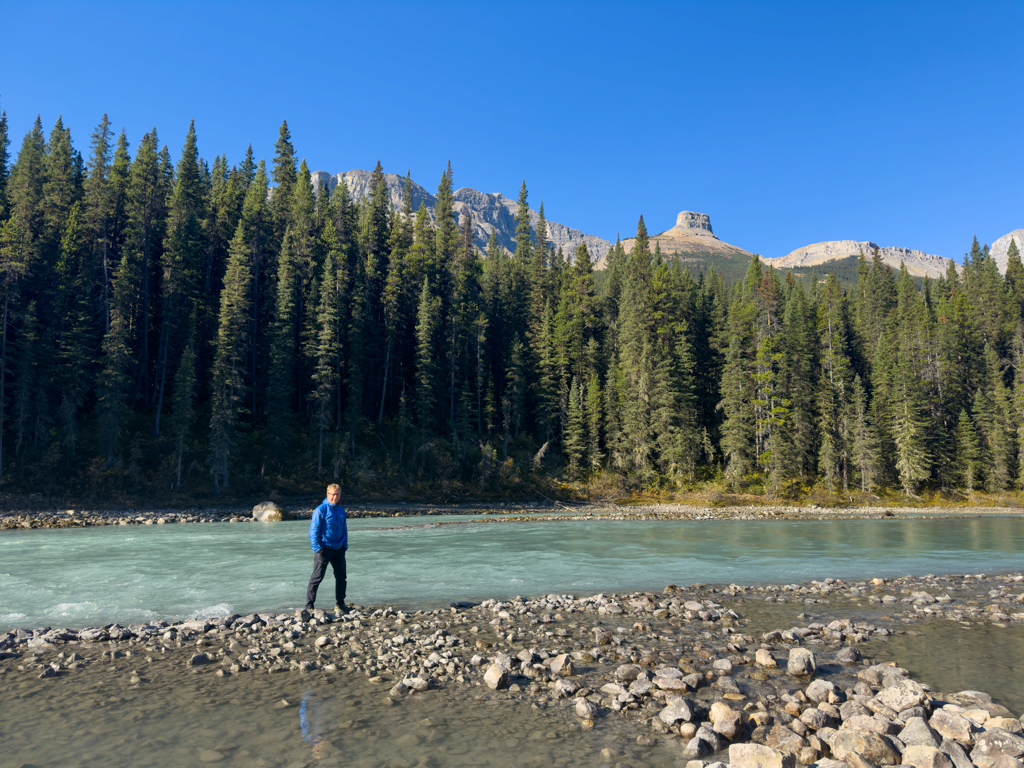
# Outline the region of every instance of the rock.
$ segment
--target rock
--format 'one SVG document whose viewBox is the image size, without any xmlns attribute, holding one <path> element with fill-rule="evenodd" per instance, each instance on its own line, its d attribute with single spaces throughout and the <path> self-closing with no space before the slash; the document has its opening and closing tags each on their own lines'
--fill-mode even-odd
<svg viewBox="0 0 1024 768">
<path fill-rule="evenodd" d="M 712 668 L 716 673 L 727 675 L 733 671 L 733 663 L 728 659 L 717 659 L 712 663 Z"/>
<path fill-rule="evenodd" d="M 743 735 L 744 727 L 744 712 L 735 710 L 725 706 L 714 721 L 713 730 L 718 734 L 729 740 L 730 742 L 738 740 Z M 718 706 L 719 703 L 717 703 L 713 706 Z"/>
<path fill-rule="evenodd" d="M 791 649 L 787 666 L 787 673 L 791 675 L 800 677 L 814 675 L 817 668 L 815 659 L 812 652 L 804 648 L 797 647 Z"/>
<path fill-rule="evenodd" d="M 814 731 L 831 725 L 833 721 L 825 712 L 815 708 L 808 708 L 800 715 L 799 720 Z"/>
<path fill-rule="evenodd" d="M 565 677 L 575 675 L 576 671 L 571 657 L 567 654 L 559 654 L 552 660 L 549 668 L 553 674 Z"/>
<path fill-rule="evenodd" d="M 693 736 L 683 749 L 682 753 L 684 757 L 691 759 L 705 755 L 712 751 L 707 742 L 699 736 Z"/>
<path fill-rule="evenodd" d="M 411 689 L 404 682 L 400 681 L 389 690 L 389 695 L 393 697 L 402 697 L 408 694 Z"/>
<path fill-rule="evenodd" d="M 903 679 L 881 691 L 876 697 L 876 699 L 897 712 L 901 712 L 907 709 L 925 704 L 930 698 L 920 684 L 910 679 Z"/>
<path fill-rule="evenodd" d="M 774 668 L 778 666 L 775 658 L 768 649 L 759 648 L 755 654 L 755 662 L 765 668 Z"/>
<path fill-rule="evenodd" d="M 771 728 L 766 737 L 765 741 L 765 745 L 771 748 L 797 755 L 806 744 L 802 738 L 792 730 L 784 725 L 778 724 Z"/>
<path fill-rule="evenodd" d="M 561 697 L 570 697 L 576 694 L 580 690 L 580 685 L 574 681 L 559 678 L 555 683 L 555 692 Z"/>
<path fill-rule="evenodd" d="M 895 765 L 900 763 L 900 757 L 899 752 L 887 738 L 875 732 L 849 729 L 844 729 L 837 732 L 833 737 L 830 745 L 834 757 L 840 760 L 846 760 L 851 753 L 859 755 L 869 762 L 875 765 Z"/>
<path fill-rule="evenodd" d="M 949 739 L 969 747 L 973 742 L 976 728 L 969 719 L 959 714 L 941 709 L 933 713 L 929 721 L 930 727 L 945 739 Z"/>
<path fill-rule="evenodd" d="M 187 666 L 191 667 L 208 664 L 212 662 L 212 660 L 206 653 L 196 653 L 198 654 L 193 654 L 187 662 Z"/>
<path fill-rule="evenodd" d="M 811 682 L 808 686 L 805 692 L 808 699 L 815 703 L 828 702 L 831 696 L 835 695 L 837 690 L 835 685 L 828 681 L 819 679 Z"/>
<path fill-rule="evenodd" d="M 660 712 L 658 716 L 661 721 L 669 725 L 673 725 L 680 722 L 688 722 L 692 720 L 693 714 L 689 704 L 681 697 L 674 700 Z"/>
<path fill-rule="evenodd" d="M 495 690 L 506 686 L 508 682 L 509 669 L 497 663 L 493 663 L 484 674 L 484 681 L 488 687 Z"/>
<path fill-rule="evenodd" d="M 787 268 L 806 268 L 830 261 L 854 257 L 861 253 L 870 257 L 877 248 L 881 261 L 897 271 L 903 262 L 911 276 L 936 278 L 944 275 L 951 260 L 941 256 L 927 254 L 921 251 L 898 246 L 880 247 L 870 241 L 841 240 L 820 242 L 799 248 L 782 257 L 762 260 L 778 269 Z"/>
<path fill-rule="evenodd" d="M 861 655 L 858 649 L 848 646 L 839 649 L 836 655 L 836 662 L 843 664 L 851 664 L 859 662 L 861 659 Z"/>
<path fill-rule="evenodd" d="M 950 758 L 956 768 L 972 768 L 972 763 L 965 750 L 958 742 L 948 739 L 944 739 L 938 748 Z"/>
<path fill-rule="evenodd" d="M 843 722 L 843 729 L 870 731 L 883 735 L 895 735 L 900 729 L 893 721 L 875 716 L 868 716 L 858 715 Z"/>
<path fill-rule="evenodd" d="M 1005 274 L 1008 261 L 1008 251 L 1011 240 L 1015 240 L 1019 251 L 1024 252 L 1024 229 L 1015 229 L 1009 233 L 998 238 L 993 242 L 990 251 L 990 255 L 1001 273 Z"/>
<path fill-rule="evenodd" d="M 669 691 L 684 691 L 691 690 L 690 686 L 681 678 L 669 677 L 665 677 L 658 675 L 653 679 L 652 683 L 662 690 Z"/>
<path fill-rule="evenodd" d="M 417 692 L 423 692 L 429 690 L 429 681 L 420 677 L 411 677 L 413 678 L 408 678 L 404 681 L 408 687 Z"/>
<path fill-rule="evenodd" d="M 592 719 L 596 714 L 598 710 L 596 705 L 584 698 L 580 698 L 576 700 L 575 708 L 575 712 L 579 717 Z"/>
<path fill-rule="evenodd" d="M 992 717 L 987 720 L 985 724 L 986 729 L 999 728 L 1003 729 L 1011 733 L 1018 734 L 1022 734 L 1022 726 L 1019 719 L 1007 717 Z"/>
<path fill-rule="evenodd" d="M 1024 768 L 1024 763 L 1017 759 L 1004 755 L 998 755 L 994 757 L 984 756 L 979 757 L 974 764 L 978 768 Z"/>
<path fill-rule="evenodd" d="M 976 765 L 979 757 L 995 757 L 999 755 L 1004 755 L 1014 758 L 1020 758 L 1024 753 L 1024 738 L 1001 728 L 992 728 L 978 735 L 975 741 L 975 746 L 969 756 Z"/>
<path fill-rule="evenodd" d="M 253 506 L 252 515 L 253 520 L 260 522 L 275 522 L 284 520 L 284 515 L 276 503 L 270 501 L 266 501 Z"/>
<path fill-rule="evenodd" d="M 697 730 L 695 736 L 705 742 L 712 752 L 719 752 L 725 747 L 718 734 L 706 724 L 702 724 Z"/>
<path fill-rule="evenodd" d="M 633 664 L 625 664 L 618 667 L 615 671 L 614 676 L 616 680 L 623 682 L 632 682 L 638 677 L 641 671 L 640 667 Z"/>
<path fill-rule="evenodd" d="M 512 669 L 512 659 L 509 655 L 502 652 L 499 652 L 494 655 L 493 663 L 498 665 L 509 671 Z"/>
<path fill-rule="evenodd" d="M 729 748 L 729 768 L 795 768 L 795 757 L 789 753 L 785 753 L 767 746 L 756 744 L 749 743 L 745 744 L 732 744 Z"/>
<path fill-rule="evenodd" d="M 955 768 L 950 758 L 936 747 L 921 745 L 913 745 L 906 748 L 902 755 L 902 764 L 912 766 L 916 768 Z"/>
<path fill-rule="evenodd" d="M 905 726 L 898 736 L 902 742 L 908 746 L 925 746 L 938 748 L 942 740 L 935 731 L 930 728 L 926 720 L 921 717 L 914 717 L 907 720 Z"/>
<path fill-rule="evenodd" d="M 86 643 L 93 642 L 99 642 L 106 641 L 109 636 L 105 629 L 83 629 L 79 634 L 79 640 Z"/>
<path fill-rule="evenodd" d="M 859 702 L 855 700 L 849 700 L 840 705 L 839 710 L 841 718 L 844 722 L 848 721 L 854 717 L 859 716 L 866 716 L 870 717 L 872 713 L 869 709 Z"/>
</svg>

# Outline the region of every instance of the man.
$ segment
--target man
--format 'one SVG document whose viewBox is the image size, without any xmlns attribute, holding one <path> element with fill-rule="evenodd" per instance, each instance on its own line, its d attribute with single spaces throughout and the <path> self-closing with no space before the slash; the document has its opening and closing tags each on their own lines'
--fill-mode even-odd
<svg viewBox="0 0 1024 768">
<path fill-rule="evenodd" d="M 336 599 L 335 612 L 340 615 L 350 612 L 345 603 L 346 589 L 346 573 L 345 554 L 347 550 L 347 523 L 345 510 L 340 504 L 340 485 L 332 484 L 326 488 L 326 498 L 313 512 L 309 532 L 309 537 L 314 556 L 314 567 L 307 588 L 305 609 L 313 610 L 318 588 L 326 573 L 327 565 L 330 564 L 334 572 Z"/>
</svg>

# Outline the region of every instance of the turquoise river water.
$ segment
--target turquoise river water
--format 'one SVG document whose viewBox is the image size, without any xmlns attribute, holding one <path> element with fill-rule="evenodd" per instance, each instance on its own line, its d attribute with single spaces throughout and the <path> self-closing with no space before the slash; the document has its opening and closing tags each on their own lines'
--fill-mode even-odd
<svg viewBox="0 0 1024 768">
<path fill-rule="evenodd" d="M 786 583 L 831 577 L 860 579 L 908 574 L 1024 571 L 1024 517 L 810 521 L 625 521 L 487 522 L 447 515 L 440 525 L 437 518 L 350 519 L 349 601 L 365 605 L 389 604 L 406 608 L 432 608 L 456 601 L 551 593 L 588 594 L 636 589 L 660 589 L 670 583 Z M 0 533 L 0 632 L 15 627 L 78 627 L 301 607 L 312 561 L 305 521 L 266 524 L 181 524 L 8 531 Z M 320 607 L 331 608 L 333 591 L 329 574 Z"/>
</svg>

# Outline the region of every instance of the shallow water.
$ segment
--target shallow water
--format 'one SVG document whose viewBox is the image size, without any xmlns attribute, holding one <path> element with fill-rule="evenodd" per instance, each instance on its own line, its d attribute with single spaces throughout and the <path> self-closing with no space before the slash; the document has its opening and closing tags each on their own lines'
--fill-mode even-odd
<svg viewBox="0 0 1024 768">
<path fill-rule="evenodd" d="M 552 593 L 582 594 L 663 587 L 668 583 L 784 583 L 831 577 L 860 579 L 908 574 L 1024 571 L 1024 518 L 797 521 L 641 521 L 473 522 L 447 516 L 443 522 L 433 518 L 350 520 L 349 602 L 425 609 L 454 601 Z M 187 524 L 0 531 L 0 628 L 75 627 L 293 608 L 302 604 L 311 563 L 306 521 L 267 524 Z M 321 607 L 332 605 L 333 583 L 329 574 L 321 588 Z"/>
</svg>

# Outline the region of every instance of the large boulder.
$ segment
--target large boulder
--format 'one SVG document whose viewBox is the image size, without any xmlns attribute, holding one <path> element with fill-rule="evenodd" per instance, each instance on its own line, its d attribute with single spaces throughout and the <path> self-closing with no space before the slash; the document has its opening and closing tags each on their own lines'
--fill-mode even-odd
<svg viewBox="0 0 1024 768">
<path fill-rule="evenodd" d="M 974 750 L 969 754 L 973 763 L 978 764 L 978 757 L 996 757 L 1002 754 L 1019 760 L 1024 754 L 1024 738 L 1001 728 L 992 728 L 979 735 L 976 740 Z"/>
<path fill-rule="evenodd" d="M 902 764 L 916 768 L 955 768 L 950 757 L 935 747 L 922 745 L 907 746 L 902 755 Z"/>
<path fill-rule="evenodd" d="M 503 687 L 507 684 L 509 675 L 509 669 L 499 664 L 495 663 L 489 667 L 484 676 L 484 681 L 488 687 L 495 690 Z"/>
<path fill-rule="evenodd" d="M 967 718 L 958 713 L 945 710 L 938 710 L 932 714 L 929 723 L 930 727 L 945 739 L 955 741 L 965 746 L 969 746 L 973 743 L 976 726 Z"/>
<path fill-rule="evenodd" d="M 815 674 L 817 668 L 815 658 L 812 652 L 804 648 L 797 647 L 791 649 L 788 660 L 787 669 L 788 674 L 795 676 L 810 676 Z"/>
<path fill-rule="evenodd" d="M 670 726 L 682 721 L 689 722 L 693 719 L 693 712 L 684 698 L 680 697 L 675 699 L 659 713 L 659 719 L 663 722 Z"/>
<path fill-rule="evenodd" d="M 834 758 L 845 761 L 849 754 L 859 755 L 869 762 L 877 766 L 890 765 L 897 765 L 900 761 L 900 754 L 893 744 L 886 737 L 872 731 L 865 731 L 846 729 L 835 732 L 831 742 L 831 748 Z"/>
<path fill-rule="evenodd" d="M 929 700 L 928 694 L 920 684 L 911 679 L 901 679 L 883 690 L 876 696 L 876 700 L 898 712 L 923 705 Z"/>
<path fill-rule="evenodd" d="M 253 507 L 252 516 L 254 521 L 263 522 L 273 522 L 285 520 L 285 515 L 275 502 L 269 501 L 258 503 Z"/>
<path fill-rule="evenodd" d="M 795 768 L 795 759 L 793 754 L 777 750 L 767 746 L 751 743 L 733 744 L 729 746 L 729 768 Z"/>
</svg>

